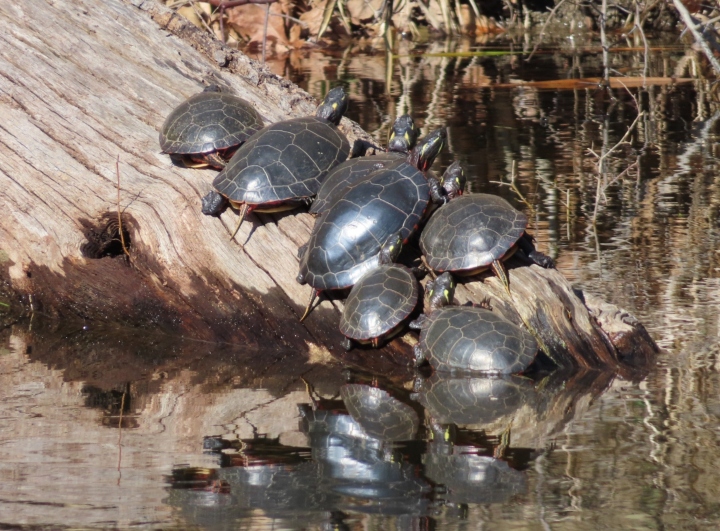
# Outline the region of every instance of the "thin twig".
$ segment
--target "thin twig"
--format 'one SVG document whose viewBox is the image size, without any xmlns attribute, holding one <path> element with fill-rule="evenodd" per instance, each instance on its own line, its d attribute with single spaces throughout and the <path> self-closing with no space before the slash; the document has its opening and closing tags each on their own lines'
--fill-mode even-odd
<svg viewBox="0 0 720 531">
<path fill-rule="evenodd" d="M 687 28 L 691 31 L 696 42 L 700 47 L 717 74 L 720 74 L 720 62 L 718 62 L 710 48 L 695 24 L 695 22 L 685 6 L 682 4 L 681 0 L 673 0 L 673 3 L 680 15 Z"/>
<path fill-rule="evenodd" d="M 550 12 L 549 16 L 544 23 L 542 27 L 536 43 L 530 55 L 525 59 L 526 63 L 530 61 L 536 52 L 542 41 L 544 37 L 546 28 L 553 18 L 558 9 L 562 6 L 565 0 L 560 0 Z"/>
<path fill-rule="evenodd" d="M 515 183 L 516 179 L 516 161 L 513 159 L 511 169 L 511 176 L 509 184 L 503 181 L 490 181 L 490 183 L 499 185 L 504 186 L 509 186 L 513 192 L 517 195 L 520 201 L 527 206 L 531 213 L 531 217 L 534 217 L 536 212 L 532 205 L 525 197 L 519 189 Z"/>
<path fill-rule="evenodd" d="M 118 154 L 116 162 L 117 191 L 117 202 L 116 204 L 118 220 L 118 227 L 120 238 L 121 245 L 124 253 L 126 255 L 130 258 L 130 255 L 126 246 L 124 238 L 124 233 L 122 225 L 122 219 L 120 205 L 120 172 L 119 168 L 120 156 Z"/>
</svg>

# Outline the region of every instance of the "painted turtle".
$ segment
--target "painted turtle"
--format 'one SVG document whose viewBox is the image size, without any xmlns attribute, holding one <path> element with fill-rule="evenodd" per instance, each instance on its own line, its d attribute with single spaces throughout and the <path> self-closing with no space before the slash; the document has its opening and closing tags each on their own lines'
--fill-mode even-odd
<svg viewBox="0 0 720 531">
<path fill-rule="evenodd" d="M 415 439 L 419 425 L 419 418 L 415 410 L 410 406 L 392 396 L 385 390 L 367 384 L 344 384 L 340 389 L 340 394 L 347 410 L 355 421 L 373 438 L 384 441 L 402 441 Z"/>
<path fill-rule="evenodd" d="M 240 145 L 264 126 L 262 118 L 248 102 L 238 96 L 220 92 L 219 86 L 211 85 L 202 92 L 191 97 L 182 103 L 169 114 L 160 131 L 159 140 L 162 153 L 167 154 L 187 166 L 199 168 L 208 166 L 219 169 L 223 168 L 228 160 Z"/>
<path fill-rule="evenodd" d="M 332 203 L 343 194 L 347 188 L 365 179 L 367 175 L 392 163 L 406 158 L 407 154 L 416 145 L 418 132 L 410 115 L 402 115 L 395 120 L 388 144 L 387 152 L 369 156 L 362 156 L 350 159 L 336 166 L 325 178 L 309 211 L 313 214 L 319 214 L 327 210 Z"/>
<path fill-rule="evenodd" d="M 506 200 L 497 196 L 486 194 L 467 195 L 439 208 L 429 220 L 420 237 L 420 247 L 427 260 L 429 267 L 438 272 L 451 271 L 463 275 L 474 274 L 491 267 L 509 291 L 509 282 L 501 261 L 510 257 L 519 247 L 532 262 L 546 268 L 554 266 L 552 259 L 536 250 L 532 242 L 532 238 L 526 232 L 527 216 L 513 208 Z"/>
<path fill-rule="evenodd" d="M 203 197 L 203 214 L 216 215 L 220 213 L 228 200 L 235 207 L 240 208 L 240 220 L 231 239 L 237 233 L 246 214 L 253 211 L 270 212 L 289 210 L 306 203 L 317 193 L 323 179 L 329 170 L 346 159 L 350 151 L 349 142 L 337 127 L 348 105 L 348 96 L 341 87 L 336 87 L 329 92 L 314 116 L 298 118 L 274 123 L 264 128 L 254 135 L 237 151 L 228 164 L 216 177 L 213 183 L 215 190 Z"/>
<path fill-rule="evenodd" d="M 301 320 L 305 318 L 318 294 L 324 290 L 341 289 L 352 286 L 370 269 L 378 265 L 378 254 L 383 244 L 397 233 L 403 242 L 416 230 L 430 201 L 445 202 L 449 196 L 441 194 L 441 185 L 434 176 L 424 174 L 442 147 L 446 134 L 444 129 L 439 129 L 430 134 L 414 149 L 409 153 L 406 161 L 399 161 L 373 173 L 363 181 L 349 188 L 316 222 L 308 243 L 299 249 L 300 261 L 300 271 L 297 279 L 300 284 L 308 284 L 313 288 L 309 305 Z"/>
<path fill-rule="evenodd" d="M 415 347 L 416 363 L 420 366 L 426 359 L 437 372 L 480 372 L 490 374 L 513 374 L 525 371 L 533 361 L 538 351 L 538 344 L 530 333 L 491 311 L 480 307 L 450 306 L 454 290 L 454 281 L 447 271 L 434 281 L 428 282 L 426 289 L 429 296 L 430 312 L 410 323 L 410 327 L 421 329 L 420 340 Z"/>
<path fill-rule="evenodd" d="M 344 309 L 340 322 L 340 330 L 346 337 L 342 346 L 347 350 L 352 350 L 354 343 L 369 343 L 377 349 L 384 338 L 391 337 L 402 329 L 402 325 L 417 305 L 419 292 L 418 283 L 413 272 L 405 266 L 393 264 L 386 264 L 369 271 L 354 285 L 344 305 Z"/>
</svg>

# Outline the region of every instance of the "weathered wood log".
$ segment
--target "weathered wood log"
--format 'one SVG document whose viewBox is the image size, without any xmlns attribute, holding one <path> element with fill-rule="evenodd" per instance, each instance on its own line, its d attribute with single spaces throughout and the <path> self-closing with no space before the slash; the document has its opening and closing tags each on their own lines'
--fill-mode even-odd
<svg viewBox="0 0 720 531">
<path fill-rule="evenodd" d="M 59 317 L 157 327 L 193 338 L 304 353 L 338 351 L 338 301 L 324 301 L 304 323 L 297 322 L 309 296 L 309 288 L 297 284 L 297 247 L 306 241 L 313 221 L 308 213 L 252 216 L 233 242 L 229 238 L 238 218 L 230 209 L 218 219 L 200 214 L 200 199 L 211 187 L 213 171 L 178 168 L 158 150 L 158 130 L 171 108 L 212 81 L 250 100 L 267 122 L 313 113 L 316 105 L 310 96 L 239 52 L 227 48 L 154 0 L 55 0 L 0 3 L 0 21 L 7 30 L 0 35 L 0 207 L 0 274 L 3 294 L 14 307 Z M 544 341 L 568 363 L 588 367 L 627 365 L 608 331 L 621 326 L 628 357 L 644 360 L 655 347 L 642 326 L 606 311 L 603 320 L 593 317 L 559 272 L 519 266 L 509 272 L 516 299 L 512 305 L 494 281 L 475 282 L 457 293 L 460 300 L 490 296 L 492 304 L 511 318 L 515 307 L 541 332 Z M 403 363 L 409 362 L 412 334 L 382 350 L 386 356 Z M 351 140 L 367 135 L 346 118 L 341 126 Z M 118 244 L 118 209 L 122 214 L 129 258 Z M 343 359 L 350 360 L 368 356 L 363 350 Z"/>
</svg>

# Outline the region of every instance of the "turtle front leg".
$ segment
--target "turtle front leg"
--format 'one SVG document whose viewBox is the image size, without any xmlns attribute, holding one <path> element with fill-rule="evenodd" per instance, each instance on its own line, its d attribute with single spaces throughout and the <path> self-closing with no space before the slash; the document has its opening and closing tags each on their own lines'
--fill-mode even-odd
<svg viewBox="0 0 720 531">
<path fill-rule="evenodd" d="M 447 203 L 448 199 L 447 195 L 443 192 L 445 192 L 440 183 L 436 178 L 430 176 L 427 180 L 430 190 L 430 198 L 433 203 L 442 205 Z"/>
<path fill-rule="evenodd" d="M 213 152 L 205 155 L 206 163 L 211 167 L 215 169 L 222 170 L 227 164 L 226 160 L 220 156 L 218 152 Z"/>
<path fill-rule="evenodd" d="M 202 199 L 202 208 L 201 210 L 204 215 L 213 216 L 218 216 L 224 211 L 228 204 L 227 198 L 213 190 L 207 194 Z"/>
<path fill-rule="evenodd" d="M 518 246 L 528 258 L 532 262 L 544 268 L 553 268 L 556 267 L 552 258 L 536 250 L 533 243 L 533 239 L 528 233 L 524 233 L 522 237 L 518 241 Z"/>
</svg>

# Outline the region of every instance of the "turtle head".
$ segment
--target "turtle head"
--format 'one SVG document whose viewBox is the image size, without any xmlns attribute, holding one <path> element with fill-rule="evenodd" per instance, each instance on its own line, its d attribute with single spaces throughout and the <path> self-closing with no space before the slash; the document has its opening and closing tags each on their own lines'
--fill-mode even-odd
<svg viewBox="0 0 720 531">
<path fill-rule="evenodd" d="M 221 89 L 219 85 L 215 84 L 210 84 L 203 89 L 203 92 L 216 93 L 220 93 Z"/>
<path fill-rule="evenodd" d="M 337 87 L 329 91 L 322 103 L 318 108 L 316 114 L 317 118 L 322 118 L 336 125 L 338 125 L 348 106 L 349 97 L 342 87 Z"/>
<path fill-rule="evenodd" d="M 382 265 L 392 263 L 396 261 L 402 249 L 403 240 L 399 232 L 390 236 L 386 241 L 382 247 L 379 254 L 379 263 Z"/>
<path fill-rule="evenodd" d="M 441 128 L 432 132 L 422 139 L 418 145 L 412 151 L 408 161 L 421 171 L 425 172 L 431 167 L 435 159 L 442 149 L 444 145 L 447 135 L 445 128 Z"/>
<path fill-rule="evenodd" d="M 454 296 L 455 284 L 453 277 L 448 271 L 438 276 L 435 280 L 427 282 L 426 291 L 431 311 L 451 304 Z"/>
<path fill-rule="evenodd" d="M 416 146 L 419 131 L 415 126 L 412 117 L 408 114 L 397 117 L 394 123 L 389 137 L 387 151 L 404 153 L 408 152 Z"/>
<path fill-rule="evenodd" d="M 441 182 L 448 198 L 452 199 L 463 194 L 467 179 L 463 168 L 459 161 L 455 161 L 448 167 L 443 175 Z"/>
</svg>

